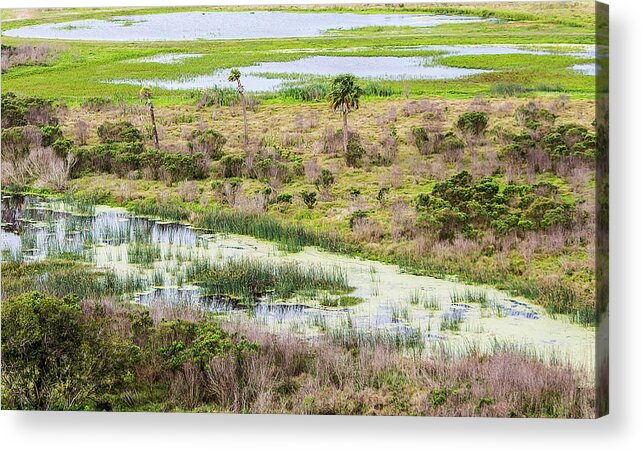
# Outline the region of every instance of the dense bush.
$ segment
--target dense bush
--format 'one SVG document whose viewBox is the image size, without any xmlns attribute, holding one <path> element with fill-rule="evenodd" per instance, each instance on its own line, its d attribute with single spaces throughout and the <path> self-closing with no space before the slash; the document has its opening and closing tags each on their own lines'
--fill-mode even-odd
<svg viewBox="0 0 642 452">
<path fill-rule="evenodd" d="M 421 154 L 426 155 L 435 152 L 434 147 L 430 146 L 431 141 L 429 136 L 427 132 L 424 127 L 412 127 L 411 132 L 415 145 Z"/>
<path fill-rule="evenodd" d="M 488 123 L 488 114 L 484 112 L 476 111 L 466 112 L 459 116 L 456 124 L 457 128 L 463 132 L 477 136 L 483 134 L 487 127 Z"/>
<path fill-rule="evenodd" d="M 316 192 L 307 191 L 303 191 L 302 190 L 301 195 L 302 200 L 306 206 L 310 209 L 311 209 L 316 205 L 317 201 L 317 196 Z"/>
<path fill-rule="evenodd" d="M 437 132 L 428 133 L 424 127 L 412 127 L 411 132 L 415 145 L 421 154 L 426 155 L 438 153 L 451 153 L 454 151 L 458 151 L 464 148 L 465 142 L 459 137 L 451 131 L 445 133 Z"/>
<path fill-rule="evenodd" d="M 329 188 L 334 182 L 335 181 L 333 173 L 329 170 L 329 169 L 326 168 L 322 169 L 321 173 L 315 182 L 315 185 L 317 185 L 317 187 Z"/>
<path fill-rule="evenodd" d="M 189 155 L 178 152 L 167 152 L 151 148 L 145 148 L 143 144 L 139 142 L 134 143 L 113 143 L 81 148 L 77 150 L 78 161 L 74 169 L 74 176 L 84 172 L 103 172 L 116 174 L 122 177 L 133 171 L 144 170 L 148 177 L 159 180 L 169 177 L 173 181 L 188 179 L 200 179 L 207 176 L 207 163 L 204 154 L 200 153 Z"/>
<path fill-rule="evenodd" d="M 516 109 L 515 116 L 518 124 L 524 126 L 529 129 L 536 129 L 543 125 L 552 125 L 556 119 L 556 115 L 549 111 L 536 105 L 532 102 L 529 103 Z"/>
<path fill-rule="evenodd" d="M 48 125 L 56 125 L 58 121 L 54 114 L 55 108 L 52 101 L 45 99 L 33 97 L 18 97 L 13 93 L 9 92 L 2 95 L 0 105 L 2 113 L 1 128 L 18 127 L 29 125 L 35 125 L 39 126 Z"/>
<path fill-rule="evenodd" d="M 47 125 L 42 127 L 41 126 L 42 146 L 46 147 L 51 146 L 56 140 L 64 138 L 62 132 L 58 125 L 52 126 Z"/>
<path fill-rule="evenodd" d="M 233 155 L 229 154 L 222 157 L 219 162 L 219 171 L 221 176 L 225 178 L 238 177 L 242 177 L 244 172 L 245 164 L 245 157 L 241 155 Z"/>
<path fill-rule="evenodd" d="M 2 304 L 2 357 L 3 361 L 2 382 L 2 402 L 4 408 L 52 410 L 81 407 L 123 387 L 131 378 L 137 351 L 133 344 L 120 338 L 111 331 L 107 321 L 98 308 L 88 316 L 83 314 L 78 299 L 71 297 L 60 299 L 33 292 L 28 292 L 13 298 L 4 300 Z"/>
<path fill-rule="evenodd" d="M 362 163 L 363 156 L 365 155 L 366 151 L 360 140 L 358 136 L 354 135 L 348 140 L 347 151 L 345 157 L 346 165 L 350 167 L 360 167 Z"/>
<path fill-rule="evenodd" d="M 74 143 L 70 139 L 60 138 L 52 143 L 51 147 L 58 157 L 66 158 L 69 153 L 72 149 Z"/>
<path fill-rule="evenodd" d="M 436 183 L 431 193 L 419 194 L 415 202 L 417 209 L 420 214 L 419 221 L 423 227 L 436 233 L 440 240 L 452 240 L 458 233 L 473 237 L 479 229 L 491 228 L 501 235 L 513 230 L 520 231 L 536 229 L 547 229 L 557 225 L 568 228 L 573 219 L 573 205 L 557 199 L 557 193 L 546 184 L 530 185 L 522 185 L 510 184 L 502 188 L 496 181 L 488 177 L 475 181 L 469 173 L 464 171 L 444 181 Z"/>
<path fill-rule="evenodd" d="M 276 201 L 277 203 L 284 204 L 289 204 L 291 203 L 293 199 L 293 195 L 289 193 L 282 193 L 278 195 L 277 194 Z"/>
<path fill-rule="evenodd" d="M 133 126 L 130 122 L 122 121 L 114 123 L 107 121 L 98 127 L 97 133 L 99 138 L 102 143 L 131 143 L 143 141 L 143 137 L 140 131 Z"/>
<path fill-rule="evenodd" d="M 595 134 L 588 131 L 588 129 L 580 125 L 570 123 L 559 126 L 542 138 L 541 143 L 544 150 L 554 157 L 558 157 L 568 155 L 576 155 L 595 156 Z"/>
<path fill-rule="evenodd" d="M 2 402 L 4 408 L 49 410 L 62 409 L 95 409 L 100 410 L 123 409 L 135 403 L 130 394 L 144 394 L 151 385 L 162 385 L 164 395 L 183 396 L 183 392 L 173 386 L 173 382 L 187 371 L 197 378 L 199 399 L 190 398 L 184 402 L 188 409 L 193 402 L 204 403 L 218 402 L 216 394 L 206 391 L 203 384 L 211 362 L 230 357 L 240 363 L 247 355 L 259 350 L 258 344 L 224 331 L 216 324 L 208 320 L 190 321 L 182 320 L 162 321 L 155 325 L 147 311 L 133 310 L 107 311 L 103 305 L 82 305 L 76 298 L 68 297 L 60 299 L 34 292 L 29 292 L 4 301 L 2 305 Z"/>
<path fill-rule="evenodd" d="M 189 148 L 196 152 L 201 152 L 209 156 L 213 160 L 218 160 L 224 155 L 222 150 L 227 140 L 222 134 L 210 128 L 202 130 L 194 130 L 191 135 L 191 139 L 189 142 Z"/>
<path fill-rule="evenodd" d="M 3 128 L 1 132 L 2 150 L 2 159 L 6 161 L 15 161 L 24 157 L 29 154 L 29 149 L 34 146 L 39 146 L 41 142 L 40 131 L 37 127 L 30 126 L 18 127 Z"/>
</svg>

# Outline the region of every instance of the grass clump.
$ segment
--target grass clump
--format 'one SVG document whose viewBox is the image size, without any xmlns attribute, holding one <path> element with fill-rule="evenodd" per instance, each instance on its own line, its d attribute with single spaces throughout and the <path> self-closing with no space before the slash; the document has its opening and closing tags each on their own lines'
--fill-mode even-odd
<svg viewBox="0 0 642 452">
<path fill-rule="evenodd" d="M 337 267 L 329 270 L 318 267 L 305 267 L 292 263 L 277 264 L 249 259 L 238 259 L 225 262 L 212 262 L 204 260 L 197 260 L 188 265 L 186 271 L 186 278 L 197 283 L 209 294 L 219 297 L 241 298 L 246 301 L 253 301 L 267 294 L 279 298 L 288 298 L 301 291 L 308 293 L 313 293 L 321 290 L 346 291 L 350 290 L 346 275 Z"/>
<path fill-rule="evenodd" d="M 161 259 L 161 249 L 159 244 L 143 243 L 135 242 L 129 244 L 127 248 L 128 258 L 128 262 L 132 264 L 138 264 L 149 267 L 153 265 L 153 263 Z"/>
<path fill-rule="evenodd" d="M 320 301 L 320 305 L 326 307 L 348 307 L 357 305 L 365 301 L 363 298 L 354 296 L 346 295 L 341 296 L 332 298 L 333 297 L 322 297 Z"/>
<path fill-rule="evenodd" d="M 451 293 L 450 297 L 452 304 L 472 303 L 486 305 L 489 303 L 488 295 L 485 290 L 466 289 L 463 293 L 455 292 Z"/>
</svg>

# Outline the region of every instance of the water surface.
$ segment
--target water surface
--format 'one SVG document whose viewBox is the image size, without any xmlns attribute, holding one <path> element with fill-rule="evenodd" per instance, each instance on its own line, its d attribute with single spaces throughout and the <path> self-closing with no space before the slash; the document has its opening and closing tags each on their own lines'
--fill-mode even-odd
<svg viewBox="0 0 642 452">
<path fill-rule="evenodd" d="M 342 13 L 298 13 L 271 11 L 257 11 L 255 12 L 188 12 L 127 16 L 118 16 L 105 20 L 84 20 L 53 24 L 44 24 L 22 27 L 6 31 L 5 35 L 26 38 L 114 41 L 180 41 L 202 39 L 207 40 L 230 39 L 307 37 L 320 36 L 332 29 L 351 29 L 372 26 L 395 26 L 428 27 L 444 24 L 476 21 L 480 19 L 470 17 L 420 14 L 364 14 Z"/>
<path fill-rule="evenodd" d="M 313 56 L 292 61 L 278 62 L 265 62 L 239 68 L 243 76 L 243 86 L 250 91 L 272 91 L 289 82 L 304 80 L 311 77 L 330 77 L 345 73 L 350 73 L 360 78 L 382 80 L 453 79 L 482 73 L 486 70 L 451 67 L 435 64 L 432 57 L 411 57 L 377 56 L 366 57 L 350 56 Z M 122 80 L 111 80 L 110 83 L 139 85 L 144 84 L 165 89 L 176 90 L 202 89 L 215 87 L 235 87 L 235 84 L 227 80 L 229 70 L 216 70 L 212 74 L 180 79 Z"/>
<path fill-rule="evenodd" d="M 101 207 L 83 212 L 68 204 L 35 198 L 7 198 L 3 199 L 2 233 L 0 239 L 3 260 L 37 261 L 54 256 L 73 256 L 124 277 L 137 278 L 146 290 L 126 295 L 130 300 L 148 305 L 193 304 L 246 321 L 258 322 L 278 333 L 296 334 L 310 340 L 324 334 L 340 337 L 347 334 L 368 337 L 376 335 L 397 339 L 413 338 L 453 353 L 465 353 L 471 346 L 490 351 L 500 343 L 526 350 L 545 359 L 567 362 L 579 369 L 590 372 L 594 365 L 594 330 L 570 323 L 566 317 L 552 318 L 538 306 L 489 287 L 476 287 L 453 281 L 403 273 L 397 266 L 308 248 L 296 253 L 283 253 L 275 244 L 245 236 L 221 234 L 194 229 L 187 225 L 134 217 L 121 209 Z M 324 308 L 319 294 L 298 294 L 287 300 L 274 299 L 268 293 L 258 297 L 250 307 L 205 294 L 199 285 L 184 279 L 184 268 L 192 262 L 203 259 L 223 263 L 237 259 L 253 259 L 276 263 L 293 263 L 303 267 L 335 269 L 344 273 L 353 290 L 349 295 L 361 298 L 364 302 L 348 308 Z M 131 248 L 142 244 L 158 248 L 158 255 L 146 265 L 132 261 Z M 462 296 L 468 291 L 484 294 L 485 303 L 474 303 Z M 449 322 L 458 325 L 455 331 L 448 327 Z"/>
</svg>

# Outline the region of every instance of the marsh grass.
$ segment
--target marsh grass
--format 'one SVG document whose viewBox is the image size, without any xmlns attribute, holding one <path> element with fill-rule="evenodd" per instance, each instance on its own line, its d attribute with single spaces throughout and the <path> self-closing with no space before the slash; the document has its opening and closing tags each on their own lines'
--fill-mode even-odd
<svg viewBox="0 0 642 452">
<path fill-rule="evenodd" d="M 431 296 L 424 299 L 423 303 L 423 307 L 428 310 L 431 311 L 436 311 L 441 309 L 441 305 L 437 297 L 435 296 Z"/>
<path fill-rule="evenodd" d="M 209 209 L 196 217 L 195 225 L 213 232 L 247 235 L 257 238 L 275 242 L 287 251 L 294 252 L 302 250 L 306 246 L 316 246 L 330 251 L 341 252 L 349 252 L 353 247 L 333 233 L 322 231 L 316 231 L 297 224 L 286 223 L 266 215 L 225 209 Z M 135 214 L 178 221 L 188 221 L 191 216 L 191 211 L 183 207 L 166 203 L 162 204 L 147 202 L 140 202 L 132 205 L 132 209 Z"/>
<path fill-rule="evenodd" d="M 82 298 L 97 298 L 107 296 L 120 297 L 124 294 L 129 294 L 144 290 L 149 284 L 145 277 L 134 275 L 119 275 L 113 271 L 96 270 L 92 265 L 72 261 L 51 259 L 46 261 L 29 263 L 21 262 L 2 262 L 3 281 L 2 288 L 2 298 L 15 296 L 21 293 L 35 290 L 55 296 L 62 297 L 72 294 Z"/>
<path fill-rule="evenodd" d="M 433 311 L 440 310 L 441 307 L 437 296 L 433 294 L 428 294 L 422 290 L 414 290 L 408 298 L 408 302 L 412 305 L 419 305 L 423 306 L 425 310 Z"/>
<path fill-rule="evenodd" d="M 332 343 L 350 350 L 365 348 L 381 348 L 399 351 L 410 351 L 420 355 L 426 345 L 421 328 L 417 327 L 409 327 L 394 329 L 359 329 L 347 322 L 346 323 L 335 325 L 325 327 L 326 338 Z"/>
<path fill-rule="evenodd" d="M 464 320 L 463 315 L 459 312 L 454 312 L 452 313 L 448 313 L 442 316 L 442 319 L 440 323 L 440 331 L 446 331 L 457 332 L 461 330 L 461 326 Z"/>
<path fill-rule="evenodd" d="M 128 244 L 127 250 L 128 258 L 128 262 L 131 264 L 139 264 L 143 266 L 150 267 L 157 261 L 161 260 L 161 248 L 159 244 L 155 243 L 144 243 L 134 242 Z"/>
<path fill-rule="evenodd" d="M 343 295 L 338 297 L 330 297 L 328 294 L 320 298 L 320 305 L 326 307 L 348 307 L 357 305 L 365 301 L 364 299 L 359 297 L 347 295 Z"/>
<path fill-rule="evenodd" d="M 466 289 L 463 293 L 459 292 L 452 292 L 450 296 L 451 303 L 455 304 L 459 304 L 472 303 L 479 304 L 483 306 L 487 305 L 489 301 L 486 291 L 482 290 L 470 289 Z"/>
<path fill-rule="evenodd" d="M 304 292 L 308 294 L 323 290 L 342 291 L 346 292 L 350 290 L 345 273 L 339 268 L 304 267 L 293 263 L 278 264 L 243 258 L 219 262 L 202 259 L 198 259 L 187 265 L 185 272 L 186 279 L 196 283 L 209 294 L 215 296 L 238 297 L 246 301 L 253 301 L 269 293 L 273 298 L 289 298 L 299 292 Z"/>
</svg>

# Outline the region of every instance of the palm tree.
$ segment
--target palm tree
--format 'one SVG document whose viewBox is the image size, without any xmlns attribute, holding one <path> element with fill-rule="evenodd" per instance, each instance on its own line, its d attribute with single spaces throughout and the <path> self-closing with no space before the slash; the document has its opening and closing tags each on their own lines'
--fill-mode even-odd
<svg viewBox="0 0 642 452">
<path fill-rule="evenodd" d="M 328 94 L 328 100 L 331 108 L 335 111 L 341 111 L 343 116 L 343 141 L 344 153 L 347 154 L 348 138 L 348 112 L 359 109 L 359 99 L 363 92 L 362 88 L 358 85 L 356 77 L 350 74 L 341 74 L 334 78 L 331 85 L 331 90 Z"/>
<path fill-rule="evenodd" d="M 152 125 L 152 131 L 154 143 L 154 147 L 159 150 L 159 145 L 158 134 L 156 124 L 154 111 L 154 107 L 152 101 L 152 91 L 150 87 L 142 87 L 139 93 L 139 97 L 146 102 L 149 107 Z"/>
<path fill-rule="evenodd" d="M 247 147 L 249 141 L 248 132 L 248 125 L 247 116 L 246 101 L 244 93 L 244 88 L 240 80 L 241 74 L 237 68 L 232 69 L 228 78 L 230 82 L 237 82 L 237 90 L 241 99 L 244 121 L 244 142 Z"/>
</svg>

